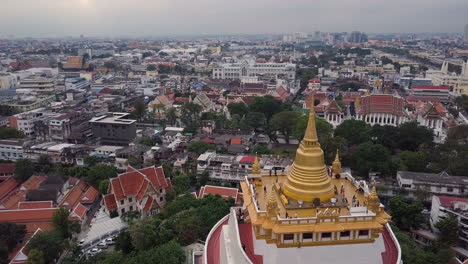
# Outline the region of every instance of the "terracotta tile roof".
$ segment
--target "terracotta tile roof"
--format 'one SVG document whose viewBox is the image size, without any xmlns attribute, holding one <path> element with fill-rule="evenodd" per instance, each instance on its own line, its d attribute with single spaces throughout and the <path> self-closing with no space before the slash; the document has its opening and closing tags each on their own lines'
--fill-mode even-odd
<svg viewBox="0 0 468 264">
<path fill-rule="evenodd" d="M 450 87 L 448 86 L 442 86 L 424 85 L 416 85 L 411 87 L 412 90 L 450 90 Z"/>
<path fill-rule="evenodd" d="M 17 191 L 13 193 L 12 193 L 1 202 L 0 208 L 9 209 L 17 209 L 19 203 L 26 200 L 26 193 L 23 191 Z"/>
<path fill-rule="evenodd" d="M 231 138 L 230 143 L 230 145 L 240 145 L 242 143 L 242 139 L 240 138 Z"/>
<path fill-rule="evenodd" d="M 67 61 L 63 66 L 64 69 L 81 69 L 83 65 L 83 59 L 82 57 L 74 56 L 73 57 L 69 57 Z"/>
<path fill-rule="evenodd" d="M 146 193 L 147 190 L 149 185 L 149 181 L 145 180 L 142 185 L 136 197 L 136 200 L 139 201 L 143 198 L 145 193 Z"/>
<path fill-rule="evenodd" d="M 115 211 L 117 209 L 117 205 L 115 197 L 113 193 L 109 193 L 111 194 L 106 194 L 104 197 L 104 204 L 109 212 Z"/>
<path fill-rule="evenodd" d="M 151 210 L 154 200 L 151 196 L 148 196 L 148 198 L 143 209 L 143 211 L 148 212 Z"/>
<path fill-rule="evenodd" d="M 43 231 L 48 231 L 52 229 L 52 225 L 51 220 L 53 215 L 58 208 L 43 208 L 41 209 L 33 209 L 11 210 L 0 210 L 0 220 L 7 222 L 13 222 L 19 224 L 23 224 L 30 225 L 30 227 L 33 227 L 35 223 L 40 224 L 40 225 L 45 223 L 50 222 L 50 229 Z M 27 225 L 28 231 L 30 230 Z M 32 230 L 35 231 L 36 229 Z"/>
<path fill-rule="evenodd" d="M 144 174 L 150 181 L 155 188 L 166 188 L 168 187 L 168 183 L 166 178 L 165 177 L 162 167 L 154 168 L 156 167 L 150 167 L 140 170 L 139 172 Z"/>
<path fill-rule="evenodd" d="M 200 189 L 200 192 L 198 196 L 199 199 L 203 199 L 203 198 L 205 194 L 209 194 L 216 195 L 216 194 L 220 195 L 223 199 L 228 199 L 226 198 L 232 197 L 235 201 L 237 204 L 238 193 L 239 193 L 238 189 L 234 188 L 223 187 L 217 186 L 206 185 Z"/>
<path fill-rule="evenodd" d="M 32 176 L 22 184 L 20 188 L 22 190 L 29 190 L 38 189 L 43 182 L 47 179 L 47 176 Z"/>
<path fill-rule="evenodd" d="M 78 186 L 74 186 L 65 196 L 59 204 L 59 206 L 63 206 L 70 210 L 74 208 L 79 201 L 83 194 L 83 191 L 80 185 L 76 185 Z"/>
<path fill-rule="evenodd" d="M 372 94 L 374 95 L 364 96 L 361 99 L 361 107 L 359 113 L 363 115 L 373 113 L 385 113 L 402 116 L 406 115 L 403 109 L 404 105 L 404 101 L 403 98 L 397 96 L 386 94 Z"/>
<path fill-rule="evenodd" d="M 124 173 L 118 176 L 118 179 L 122 187 L 122 189 L 124 196 L 137 195 L 138 192 L 143 183 L 144 179 L 143 175 L 137 172 L 139 171 L 136 171 L 132 172 Z"/>
<path fill-rule="evenodd" d="M 242 163 L 246 163 L 253 164 L 255 160 L 255 156 L 244 156 L 244 158 L 243 156 L 239 162 Z"/>
<path fill-rule="evenodd" d="M 5 182 L 0 183 L 0 201 L 2 200 L 10 194 L 19 184 L 19 182 L 15 179 L 12 177 L 11 177 L 4 181 Z"/>
<path fill-rule="evenodd" d="M 98 191 L 93 187 L 91 185 L 83 195 L 80 202 L 84 204 L 93 204 L 96 199 L 98 195 Z"/>
<path fill-rule="evenodd" d="M 1 163 L 0 166 L 0 175 L 10 175 L 14 174 L 16 166 L 16 164 L 14 163 Z"/>
<path fill-rule="evenodd" d="M 468 205 L 468 198 L 455 197 L 445 196 L 437 196 L 438 199 L 439 197 L 440 202 L 443 207 L 448 207 L 446 208 L 452 207 L 454 203 L 459 202 L 467 203 Z"/>
<path fill-rule="evenodd" d="M 83 204 L 78 203 L 73 210 L 69 217 L 73 219 L 73 218 L 77 218 L 81 221 L 83 220 L 86 215 L 87 211 L 88 211 L 87 208 L 82 205 Z"/>
<path fill-rule="evenodd" d="M 53 202 L 51 201 L 30 201 L 26 202 L 19 202 L 18 207 L 18 209 L 33 209 L 48 208 L 52 208 L 53 206 Z"/>
<path fill-rule="evenodd" d="M 113 178 L 112 180 L 111 178 L 111 183 L 112 191 L 115 195 L 115 199 L 120 200 L 124 199 L 125 197 L 119 178 Z"/>
<path fill-rule="evenodd" d="M 211 143 L 209 144 L 215 143 L 215 140 L 213 139 L 211 139 L 207 137 L 203 139 L 200 141 L 207 143 Z"/>
</svg>

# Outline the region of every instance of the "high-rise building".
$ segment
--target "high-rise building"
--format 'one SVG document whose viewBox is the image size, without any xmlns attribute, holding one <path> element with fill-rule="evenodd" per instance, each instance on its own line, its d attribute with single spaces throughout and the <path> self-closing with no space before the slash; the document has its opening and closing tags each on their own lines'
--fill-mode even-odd
<svg viewBox="0 0 468 264">
<path fill-rule="evenodd" d="M 464 34 L 464 42 L 468 43 L 468 24 L 465 25 Z"/>
<path fill-rule="evenodd" d="M 385 211 L 377 195 L 375 187 L 369 187 L 366 182 L 357 180 L 348 172 L 342 172 L 338 153 L 331 167 L 325 165 L 323 152 L 318 141 L 315 120 L 315 113 L 313 107 L 309 115 L 309 119 L 305 135 L 297 151 L 294 163 L 284 171 L 265 166 L 261 169 L 261 161 L 255 160 L 251 174 L 240 183 L 243 195 L 243 207 L 231 208 L 231 213 L 219 221 L 213 228 L 207 238 L 204 255 L 204 263 L 210 264 L 227 263 L 315 263 L 329 264 L 334 263 L 357 263 L 401 264 L 401 252 L 399 244 L 388 224 L 390 217 Z"/>
</svg>

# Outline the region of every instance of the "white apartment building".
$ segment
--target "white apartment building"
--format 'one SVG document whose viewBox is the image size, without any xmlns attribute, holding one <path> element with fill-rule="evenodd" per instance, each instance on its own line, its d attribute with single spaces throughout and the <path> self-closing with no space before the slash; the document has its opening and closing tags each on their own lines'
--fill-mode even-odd
<svg viewBox="0 0 468 264">
<path fill-rule="evenodd" d="M 8 74 L 0 73 L 0 90 L 7 90 L 16 89 L 17 87 L 17 81 L 16 77 L 10 74 Z"/>
<path fill-rule="evenodd" d="M 434 195 L 432 198 L 432 202 L 430 216 L 430 224 L 432 229 L 437 230 L 434 225 L 441 220 L 447 217 L 453 217 L 457 219 L 460 227 L 459 238 L 459 243 L 464 249 L 468 249 L 468 198 L 455 197 L 449 196 L 441 196 Z"/>
<path fill-rule="evenodd" d="M 419 189 L 425 190 L 431 193 L 436 194 L 463 195 L 466 195 L 468 192 L 468 177 L 464 176 L 452 176 L 444 171 L 440 173 L 426 173 L 420 172 L 398 171 L 397 174 L 397 182 L 399 187 L 405 189 L 409 191 L 415 191 Z"/>
<path fill-rule="evenodd" d="M 15 160 L 23 158 L 24 154 L 23 147 L 23 141 L 19 140 L 0 140 L 0 159 L 3 160 Z"/>
<path fill-rule="evenodd" d="M 21 80 L 20 82 L 19 89 L 20 89 L 27 93 L 28 92 L 53 92 L 55 89 L 55 84 L 53 79 L 41 77 L 33 77 L 35 76 L 27 78 Z"/>
<path fill-rule="evenodd" d="M 34 123 L 38 121 L 45 120 L 50 116 L 51 116 L 51 113 L 46 113 L 44 109 L 43 108 L 39 108 L 34 110 L 33 110 L 26 112 L 25 112 L 11 116 L 9 121 L 11 127 L 23 132 L 24 134 L 28 136 L 30 135 L 34 135 L 35 131 L 34 130 Z"/>
<path fill-rule="evenodd" d="M 240 79 L 247 76 L 267 76 L 276 77 L 280 75 L 284 75 L 289 80 L 295 80 L 296 66 L 297 65 L 289 63 L 254 63 L 246 61 L 235 63 L 223 64 L 213 68 L 212 79 Z"/>
<path fill-rule="evenodd" d="M 462 70 L 460 76 L 455 73 L 448 73 L 448 62 L 444 61 L 442 65 L 441 70 L 429 70 L 425 73 L 427 78 L 431 78 L 434 85 L 441 86 L 448 86 L 453 88 L 454 93 L 459 94 L 464 94 L 468 95 L 468 62 L 464 62 L 462 66 Z"/>
<path fill-rule="evenodd" d="M 79 77 L 81 78 L 69 78 L 65 80 L 65 86 L 66 90 L 81 90 L 90 87 L 90 82 L 85 78 Z"/>
<path fill-rule="evenodd" d="M 238 182 L 244 180 L 247 175 L 251 173 L 255 157 L 253 156 L 236 155 L 218 154 L 212 151 L 208 151 L 198 157 L 197 162 L 197 174 L 202 174 L 207 171 L 212 180 L 228 182 Z M 269 171 L 271 175 L 280 174 L 286 170 L 292 164 L 292 160 L 288 159 L 278 158 L 267 155 L 258 158 L 263 171 Z"/>
</svg>

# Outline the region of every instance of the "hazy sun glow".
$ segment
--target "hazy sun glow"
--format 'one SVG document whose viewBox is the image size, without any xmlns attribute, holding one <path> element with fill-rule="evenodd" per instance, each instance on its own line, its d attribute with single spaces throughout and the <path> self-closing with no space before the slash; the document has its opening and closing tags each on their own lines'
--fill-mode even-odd
<svg viewBox="0 0 468 264">
<path fill-rule="evenodd" d="M 91 0 L 79 0 L 81 5 L 81 6 L 85 7 L 89 7 L 91 3 Z"/>
</svg>

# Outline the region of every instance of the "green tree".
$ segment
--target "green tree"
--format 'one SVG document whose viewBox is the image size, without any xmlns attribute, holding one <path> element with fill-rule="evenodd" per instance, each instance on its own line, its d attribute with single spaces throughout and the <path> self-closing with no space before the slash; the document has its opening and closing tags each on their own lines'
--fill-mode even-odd
<svg viewBox="0 0 468 264">
<path fill-rule="evenodd" d="M 133 105 L 134 111 L 134 113 L 138 120 L 142 120 L 145 117 L 147 109 L 146 104 L 145 104 L 143 99 L 137 99 Z"/>
<path fill-rule="evenodd" d="M 23 182 L 30 178 L 33 175 L 34 171 L 34 165 L 31 160 L 27 159 L 18 159 L 16 163 L 15 174 L 15 178 L 21 182 Z"/>
<path fill-rule="evenodd" d="M 187 151 L 196 153 L 200 155 L 204 153 L 209 150 L 214 150 L 215 148 L 215 146 L 211 144 L 201 141 L 197 141 L 190 143 L 190 144 Z"/>
<path fill-rule="evenodd" d="M 230 114 L 232 115 L 236 114 L 242 117 L 246 115 L 249 111 L 249 110 L 246 104 L 242 102 L 237 102 L 239 103 L 229 103 L 227 106 Z"/>
<path fill-rule="evenodd" d="M 174 125 L 177 119 L 176 110 L 176 109 L 172 107 L 170 108 L 166 111 L 166 119 L 170 125 Z"/>
<path fill-rule="evenodd" d="M 400 149 L 404 150 L 417 151 L 422 144 L 428 144 L 428 145 L 432 144 L 434 135 L 432 130 L 426 127 L 418 125 L 416 121 L 412 122 L 408 122 L 404 123 L 399 126 L 399 145 Z"/>
<path fill-rule="evenodd" d="M 390 151 L 383 146 L 379 144 L 375 144 L 368 142 L 359 145 L 353 153 L 353 158 L 355 162 L 357 170 L 359 171 L 361 175 L 368 176 L 369 171 L 389 172 L 391 167 L 391 158 Z"/>
<path fill-rule="evenodd" d="M 160 264 L 175 264 L 184 263 L 185 261 L 186 255 L 184 251 L 180 245 L 176 242 L 172 240 L 168 243 L 162 245 L 154 250 L 154 258 L 152 259 L 158 259 Z"/>
<path fill-rule="evenodd" d="M 117 176 L 117 172 L 115 167 L 113 166 L 102 164 L 97 164 L 89 169 L 86 176 L 86 181 L 87 181 L 95 186 L 99 186 L 100 181 L 116 177 Z"/>
<path fill-rule="evenodd" d="M 109 179 L 104 179 L 99 182 L 99 187 L 98 187 L 100 194 L 104 195 L 108 193 L 108 188 L 110 183 Z"/>
<path fill-rule="evenodd" d="M 184 104 L 181 109 L 181 120 L 182 122 L 185 126 L 185 131 L 189 132 L 190 133 L 195 133 L 199 127 L 200 115 L 202 108 L 200 105 L 190 102 L 185 104 Z"/>
<path fill-rule="evenodd" d="M 122 231 L 124 232 L 120 232 L 116 239 L 115 246 L 116 250 L 118 250 L 122 252 L 123 254 L 127 254 L 131 253 L 134 249 L 132 242 L 132 239 L 129 231 Z"/>
<path fill-rule="evenodd" d="M 440 242 L 445 243 L 451 246 L 453 246 L 457 244 L 459 235 L 460 227 L 459 229 L 458 220 L 454 217 L 449 217 L 440 220 L 435 224 L 435 228 L 437 228 L 439 232 L 438 239 Z"/>
<path fill-rule="evenodd" d="M 77 231 L 78 230 L 73 230 L 72 224 L 70 220 L 68 218 L 70 214 L 69 210 L 68 209 L 64 207 L 60 207 L 53 215 L 52 220 L 55 230 L 56 230 L 61 234 L 63 238 L 68 238 L 72 235 L 73 231 Z"/>
<path fill-rule="evenodd" d="M 269 149 L 267 145 L 262 144 L 258 144 L 252 151 L 252 154 L 259 155 L 268 155 L 273 154 L 273 151 Z"/>
<path fill-rule="evenodd" d="M 338 126 L 335 130 L 334 135 L 339 136 L 345 138 L 350 145 L 357 145 L 371 140 L 371 127 L 363 121 L 359 120 L 346 120 Z"/>
<path fill-rule="evenodd" d="M 6 139 L 19 138 L 23 138 L 25 137 L 24 133 L 11 127 L 0 127 L 0 139 Z"/>
<path fill-rule="evenodd" d="M 249 112 L 245 117 L 245 124 L 249 127 L 253 129 L 256 129 L 264 127 L 266 123 L 266 118 L 264 114 L 263 113 L 255 112 Z"/>
<path fill-rule="evenodd" d="M 398 156 L 399 160 L 401 161 L 400 164 L 400 170 L 419 172 L 422 172 L 426 170 L 427 160 L 424 153 L 420 152 L 402 151 Z"/>
<path fill-rule="evenodd" d="M 417 228 L 423 223 L 422 208 L 421 204 L 418 202 L 407 203 L 402 197 L 397 196 L 390 199 L 388 207 L 391 213 L 392 217 L 392 221 L 400 228 L 405 230 L 409 230 L 412 228 Z"/>
<path fill-rule="evenodd" d="M 272 116 L 277 113 L 281 111 L 282 103 L 271 96 L 265 96 L 263 97 L 255 97 L 254 101 L 249 105 L 249 108 L 251 112 L 259 112 L 264 114 L 268 122 Z"/>
<path fill-rule="evenodd" d="M 287 144 L 289 144 L 290 137 L 293 132 L 294 127 L 297 119 L 300 115 L 296 112 L 290 111 L 284 111 L 276 114 L 272 117 L 269 124 L 270 124 L 270 129 L 274 131 L 277 131 L 283 135 Z"/>
<path fill-rule="evenodd" d="M 28 263 L 31 264 L 45 264 L 44 255 L 45 254 L 41 251 L 36 249 L 32 249 L 28 254 Z"/>
<path fill-rule="evenodd" d="M 43 252 L 44 258 L 45 263 L 53 263 L 56 258 L 58 257 L 62 250 L 62 237 L 60 233 L 56 231 L 49 232 L 40 232 L 33 236 L 27 245 L 26 250 L 30 251 L 34 249 L 38 250 Z"/>
<path fill-rule="evenodd" d="M 99 161 L 97 157 L 93 156 L 87 156 L 86 158 L 85 156 L 84 162 L 86 166 L 91 167 L 96 165 Z"/>
<path fill-rule="evenodd" d="M 0 222 L 0 243 L 3 242 L 5 247 L 6 247 L 7 251 L 12 251 L 17 245 L 20 240 L 22 240 L 26 233 L 26 226 L 8 222 Z"/>
<path fill-rule="evenodd" d="M 179 173 L 174 176 L 172 180 L 172 183 L 174 187 L 174 191 L 178 194 L 181 194 L 187 192 L 190 187 L 191 180 L 191 176 L 188 174 Z"/>
</svg>

